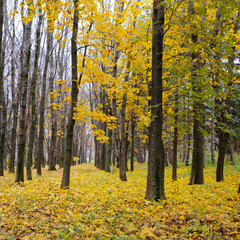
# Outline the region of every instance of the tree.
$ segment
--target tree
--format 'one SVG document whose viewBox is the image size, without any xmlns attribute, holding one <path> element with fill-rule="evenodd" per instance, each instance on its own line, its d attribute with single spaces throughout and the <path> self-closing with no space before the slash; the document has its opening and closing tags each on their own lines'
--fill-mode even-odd
<svg viewBox="0 0 240 240">
<path fill-rule="evenodd" d="M 175 102 L 174 119 L 174 131 L 173 148 L 173 152 L 172 169 L 172 179 L 173 181 L 177 180 L 177 153 L 178 137 L 178 95 L 176 91 L 175 96 Z"/>
<path fill-rule="evenodd" d="M 150 90 L 151 102 L 151 112 L 152 120 L 150 128 L 149 138 L 149 156 L 148 167 L 147 186 L 145 198 L 151 200 L 165 199 L 164 182 L 164 171 L 165 163 L 162 148 L 162 127 L 163 123 L 162 108 L 162 93 L 163 61 L 162 63 L 163 55 L 163 50 L 164 28 L 164 9 L 163 0 L 159 0 L 153 2 L 153 10 L 152 25 L 153 29 L 152 38 L 152 81 Z"/>
<path fill-rule="evenodd" d="M 78 6 L 79 4 L 79 0 L 74 0 L 74 8 L 73 27 L 71 43 L 71 47 L 72 67 L 72 76 L 71 97 L 71 103 L 70 112 L 68 118 L 67 130 L 66 135 L 66 146 L 64 159 L 63 168 L 63 172 L 62 179 L 61 188 L 68 188 L 70 183 L 70 171 L 72 159 L 72 154 L 73 136 L 73 132 L 75 123 L 75 119 L 73 118 L 74 110 L 75 106 L 76 108 L 78 93 L 78 87 L 79 81 L 78 83 L 77 54 L 77 41 L 79 14 Z"/>
<path fill-rule="evenodd" d="M 192 79 L 192 90 L 195 96 L 196 96 L 193 101 L 193 110 L 194 114 L 193 127 L 193 151 L 192 164 L 190 180 L 190 184 L 204 184 L 203 173 L 203 147 L 204 145 L 202 129 L 204 118 L 203 120 L 203 115 L 202 111 L 203 107 L 201 96 L 201 88 L 199 76 L 199 69 L 202 67 L 201 56 L 198 50 L 194 50 L 191 55 L 192 61 L 192 67 L 191 71 Z M 196 31 L 191 34 L 191 38 L 194 49 L 199 40 L 199 38 Z M 193 18 L 195 13 L 194 6 L 194 1 L 190 0 L 189 5 L 189 12 Z"/>
<path fill-rule="evenodd" d="M 41 29 L 43 18 L 41 11 L 41 9 L 39 9 L 39 18 L 36 33 L 36 43 L 35 52 L 34 67 L 33 71 L 31 87 L 32 87 L 31 104 L 31 122 L 29 136 L 28 150 L 27 157 L 27 179 L 30 180 L 32 179 L 32 171 L 31 171 L 33 160 L 32 162 L 33 156 L 33 150 L 34 142 L 36 131 L 37 118 L 36 105 L 36 89 L 37 85 L 38 65 L 40 48 L 41 36 Z"/>
<path fill-rule="evenodd" d="M 4 65 L 2 57 L 3 53 L 2 55 L 3 47 L 2 48 L 3 31 L 3 15 L 4 17 L 3 8 L 3 0 L 1 0 L 0 3 L 0 176 L 3 176 L 4 174 L 4 146 L 6 129 L 6 125 L 7 113 L 5 101 L 4 86 L 4 81 L 3 77 Z"/>
<path fill-rule="evenodd" d="M 32 21 L 28 21 L 26 24 L 23 20 L 24 29 L 25 27 L 23 39 L 22 56 L 21 80 L 20 78 L 21 83 L 20 108 L 19 124 L 18 137 L 18 143 L 17 162 L 16 177 L 15 181 L 18 182 L 23 182 L 24 180 L 24 162 L 25 156 L 26 134 L 26 115 L 27 93 L 28 84 L 29 72 L 29 67 L 31 52 L 31 31 Z M 28 14 L 30 14 L 30 10 L 28 7 Z M 30 4 L 29 2 L 28 6 L 29 8 Z"/>
<path fill-rule="evenodd" d="M 40 104 L 40 110 L 39 129 L 38 146 L 37 165 L 37 173 L 38 175 L 42 175 L 41 167 L 44 162 L 45 162 L 44 155 L 44 146 L 43 148 L 44 142 L 44 118 L 45 108 L 46 88 L 46 84 L 48 71 L 50 56 L 52 53 L 53 35 L 53 31 L 51 28 L 50 30 L 48 25 L 47 34 L 47 45 L 46 56 L 43 73 L 42 84 L 42 92 Z M 49 25 L 49 21 L 48 24 Z"/>
<path fill-rule="evenodd" d="M 15 68 L 16 70 L 15 47 L 15 36 L 16 38 L 15 31 L 15 22 L 13 19 L 12 24 L 13 31 L 11 41 L 12 44 L 11 49 L 11 83 L 12 99 L 13 119 L 11 134 L 11 148 L 9 168 L 9 172 L 14 173 L 15 171 L 15 161 L 16 149 L 17 125 L 18 115 L 19 95 L 19 91 L 17 91 L 17 86 L 19 86 L 19 82 L 15 81 L 16 77 Z M 16 10 L 17 6 L 17 1 L 15 0 L 14 3 L 14 11 Z"/>
<path fill-rule="evenodd" d="M 222 103 L 219 99 L 218 104 L 219 113 L 218 120 L 218 124 L 221 126 L 218 128 L 219 136 L 219 151 L 217 163 L 216 180 L 218 182 L 223 181 L 224 178 L 223 173 L 225 154 L 227 146 L 227 140 L 229 140 L 229 134 L 224 127 L 229 127 L 229 121 L 226 116 L 231 114 L 230 113 L 231 103 L 231 97 L 232 99 L 234 95 L 233 92 L 232 87 L 234 83 L 234 62 L 236 58 L 236 48 L 234 44 L 233 46 L 231 41 L 230 40 L 229 45 L 230 50 L 229 51 L 227 69 L 228 67 L 228 76 L 225 87 L 226 89 L 226 96 Z M 239 29 L 240 13 L 239 8 L 238 11 L 236 15 L 236 22 L 234 23 L 233 32 L 233 36 L 237 35 Z"/>
<path fill-rule="evenodd" d="M 51 105 L 51 113 L 50 111 L 51 117 L 51 135 L 50 142 L 49 157 L 48 161 L 49 167 L 49 171 L 53 171 L 56 170 L 56 148 L 57 122 L 57 118 L 56 111 L 53 106 L 54 102 L 52 101 L 54 101 L 53 97 L 50 97 Z M 50 77 L 49 75 L 50 82 L 49 80 L 50 86 L 50 93 L 49 95 L 54 93 L 54 74 L 55 76 L 54 69 L 53 55 L 52 53 L 50 60 Z"/>
</svg>

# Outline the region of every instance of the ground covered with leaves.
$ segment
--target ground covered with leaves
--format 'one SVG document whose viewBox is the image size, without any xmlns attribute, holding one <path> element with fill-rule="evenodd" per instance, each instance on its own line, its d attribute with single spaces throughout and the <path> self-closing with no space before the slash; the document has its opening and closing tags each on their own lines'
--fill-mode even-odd
<svg viewBox="0 0 240 240">
<path fill-rule="evenodd" d="M 20 185 L 14 183 L 14 175 L 8 173 L 0 179 L 0 239 L 111 239 L 125 240 L 136 239 L 240 239 L 240 196 L 237 192 L 239 181 L 239 167 L 226 166 L 224 171 L 225 175 L 225 182 L 215 183 L 215 167 L 205 167 L 205 185 L 188 186 L 190 167 L 180 166 L 178 170 L 178 179 L 175 183 L 171 181 L 171 167 L 166 168 L 166 200 L 159 202 L 151 202 L 144 199 L 146 184 L 147 166 L 138 164 L 134 172 L 128 174 L 128 182 L 121 182 L 118 178 L 118 171 L 114 168 L 110 174 L 96 169 L 91 163 L 72 167 L 71 180 L 71 188 L 67 190 L 60 190 L 60 183 L 62 170 L 51 172 L 44 170 L 42 177 L 34 176 L 34 181 L 26 181 Z"/>
</svg>

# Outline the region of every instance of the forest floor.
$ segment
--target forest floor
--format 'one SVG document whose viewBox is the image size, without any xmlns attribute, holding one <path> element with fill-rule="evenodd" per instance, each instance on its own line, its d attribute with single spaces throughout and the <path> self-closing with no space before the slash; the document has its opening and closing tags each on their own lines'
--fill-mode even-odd
<svg viewBox="0 0 240 240">
<path fill-rule="evenodd" d="M 178 181 L 171 182 L 171 167 L 166 168 L 166 200 L 159 202 L 153 202 L 144 200 L 146 186 L 147 164 L 136 164 L 135 171 L 127 174 L 128 182 L 121 182 L 118 178 L 118 170 L 113 168 L 111 174 L 98 170 L 91 164 L 85 164 L 72 167 L 70 190 L 60 190 L 62 170 L 50 172 L 45 169 L 42 177 L 33 176 L 34 180 L 25 182 L 19 185 L 14 182 L 14 174 L 5 173 L 5 176 L 0 178 L 0 239 L 34 239 L 38 240 L 45 239 L 116 239 L 120 240 L 149 239 L 240 239 L 240 195 L 237 191 L 240 180 L 240 163 L 235 167 L 228 165 L 224 169 L 225 181 L 219 183 L 215 182 L 215 167 L 207 166 L 204 171 L 205 185 L 188 185 L 190 172 L 190 168 L 182 165 L 178 168 Z"/>
</svg>

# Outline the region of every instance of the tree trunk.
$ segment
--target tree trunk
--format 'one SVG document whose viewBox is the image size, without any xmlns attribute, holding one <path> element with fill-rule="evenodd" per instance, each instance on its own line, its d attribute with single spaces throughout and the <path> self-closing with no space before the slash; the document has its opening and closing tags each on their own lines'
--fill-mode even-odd
<svg viewBox="0 0 240 240">
<path fill-rule="evenodd" d="M 112 164 L 114 168 L 116 164 L 116 149 L 115 134 L 115 129 L 113 129 L 113 134 L 112 149 L 112 153 L 113 151 L 112 156 Z"/>
<path fill-rule="evenodd" d="M 121 118 L 121 134 L 120 147 L 120 151 L 119 168 L 120 180 L 125 181 L 127 181 L 126 170 L 127 172 L 126 164 L 127 158 L 126 160 L 127 142 L 125 126 L 125 114 L 127 97 L 127 93 L 124 93 L 122 101 Z"/>
<path fill-rule="evenodd" d="M 3 14 L 4 1 L 2 0 L 0 0 L 0 107 L 1 105 L 0 114 L 0 176 L 3 176 L 4 174 L 4 148 L 5 142 L 6 126 L 7 114 L 5 101 L 4 86 L 3 71 L 4 73 L 4 65 L 2 57 L 3 45 L 2 47 L 3 31 L 3 18 L 4 12 Z"/>
<path fill-rule="evenodd" d="M 106 153 L 106 143 L 100 143 L 101 152 L 100 157 L 100 170 L 105 170 Z M 102 111 L 105 115 L 106 111 L 106 101 L 104 86 L 100 91 L 100 104 L 102 104 L 103 108 L 102 106 Z M 101 128 L 106 134 L 106 122 L 102 122 L 101 124 L 100 122 Z M 103 72 L 105 72 L 104 69 Z"/>
<path fill-rule="evenodd" d="M 229 148 L 230 156 L 230 160 L 233 166 L 234 164 L 235 166 L 234 156 L 233 141 L 233 136 L 230 136 L 229 141 Z"/>
<path fill-rule="evenodd" d="M 95 150 L 94 163 L 97 168 L 99 168 L 99 158 L 98 155 L 99 157 L 98 151 L 99 153 L 99 146 L 98 141 L 95 135 L 94 138 Z"/>
<path fill-rule="evenodd" d="M 212 165 L 215 165 L 215 130 L 214 125 L 214 121 L 212 118 L 212 127 L 210 144 L 211 152 L 211 161 Z"/>
<path fill-rule="evenodd" d="M 224 178 L 223 175 L 224 161 L 225 157 L 226 141 L 226 134 L 228 134 L 222 131 L 219 131 L 219 150 L 218 155 L 217 166 L 216 181 L 218 182 L 223 181 Z"/>
<path fill-rule="evenodd" d="M 203 136 L 200 129 L 200 125 L 201 123 L 194 117 L 193 136 L 193 149 L 192 164 L 190 181 L 190 185 L 197 184 L 202 184 L 204 183 L 203 176 Z"/>
<path fill-rule="evenodd" d="M 68 119 L 67 131 L 66 136 L 66 148 L 63 167 L 63 172 L 62 179 L 61 188 L 69 188 L 70 182 L 70 171 L 72 159 L 72 152 L 73 132 L 75 123 L 75 119 L 73 119 L 74 109 L 77 103 L 78 91 L 78 85 L 81 82 L 77 82 L 78 78 L 77 63 L 77 41 L 79 14 L 78 6 L 79 4 L 79 0 L 74 0 L 74 11 L 73 26 L 71 44 L 72 69 L 72 77 L 71 98 L 71 104 L 70 113 Z"/>
<path fill-rule="evenodd" d="M 150 130 L 150 144 L 149 151 L 151 151 L 150 156 L 148 163 L 148 167 L 147 186 L 145 199 L 154 200 L 165 199 L 164 182 L 164 174 L 165 162 L 162 149 L 162 127 L 163 123 L 162 100 L 162 70 L 163 48 L 163 44 L 164 32 L 163 28 L 164 24 L 164 9 L 163 0 L 159 0 L 153 2 L 153 17 L 152 22 L 153 26 L 152 41 L 152 84 L 150 92 L 150 96 L 152 97 L 151 103 L 152 109 L 152 118 Z"/>
<path fill-rule="evenodd" d="M 192 67 L 191 71 L 192 77 L 192 89 L 195 94 L 196 92 L 196 94 L 193 105 L 194 118 L 193 129 L 193 151 L 192 164 L 190 180 L 190 184 L 202 184 L 204 183 L 203 174 L 203 147 L 204 142 L 203 139 L 203 135 L 201 131 L 203 118 L 202 114 L 203 108 L 201 96 L 197 97 L 200 93 L 201 92 L 201 88 L 199 82 L 197 70 L 199 70 L 202 66 L 200 53 L 198 52 L 193 51 L 192 54 Z M 194 7 L 194 3 L 192 0 L 189 4 L 189 9 L 190 13 L 194 15 L 195 12 Z M 194 45 L 198 43 L 198 36 L 194 32 L 191 37 L 192 41 Z"/>
<path fill-rule="evenodd" d="M 110 172 L 111 161 L 112 149 L 112 130 L 108 130 L 109 143 L 107 145 L 107 152 L 105 164 L 105 170 L 106 172 Z"/>
<path fill-rule="evenodd" d="M 175 99 L 174 120 L 174 131 L 173 148 L 173 153 L 172 170 L 172 179 L 173 181 L 177 180 L 177 153 L 178 137 L 178 96 L 176 92 L 175 94 Z"/>
<path fill-rule="evenodd" d="M 49 63 L 53 40 L 53 32 L 51 32 L 48 28 L 47 33 L 47 45 L 46 58 L 44 68 L 42 83 L 42 93 L 40 103 L 40 110 L 39 129 L 38 147 L 37 162 L 37 173 L 38 175 L 42 175 L 42 173 L 41 166 L 45 164 L 44 151 L 44 125 L 45 117 L 44 119 L 45 107 L 46 87 L 46 82 L 48 70 Z"/>
<path fill-rule="evenodd" d="M 19 93 L 16 88 L 15 85 L 19 85 L 17 81 L 17 83 L 15 83 L 15 58 L 14 54 L 15 46 L 15 21 L 12 21 L 12 26 L 13 30 L 12 39 L 11 59 L 11 79 L 12 85 L 11 83 L 12 89 L 12 103 L 13 115 L 13 119 L 11 135 L 11 150 L 10 157 L 9 172 L 14 173 L 15 171 L 15 163 L 16 147 L 17 127 L 18 113 Z M 17 8 L 17 1 L 14 1 L 14 10 L 18 9 Z"/>
<path fill-rule="evenodd" d="M 87 162 L 91 163 L 92 153 L 92 138 L 90 135 L 89 139 L 89 143 L 90 141 L 89 146 L 89 161 Z"/>
<path fill-rule="evenodd" d="M 29 136 L 29 140 L 27 158 L 27 178 L 28 180 L 32 180 L 32 171 L 31 171 L 33 159 L 33 150 L 34 142 L 36 131 L 37 118 L 36 105 L 36 93 L 37 79 L 38 71 L 39 51 L 40 53 L 41 31 L 42 19 L 43 17 L 40 9 L 39 16 L 38 24 L 36 32 L 36 43 L 35 52 L 34 67 L 33 72 L 32 81 L 31 110 L 31 123 Z"/>
<path fill-rule="evenodd" d="M 23 38 L 23 46 L 22 53 L 23 61 L 22 59 L 21 80 L 21 84 L 20 109 L 19 123 L 18 136 L 18 143 L 17 162 L 16 177 L 15 181 L 18 182 L 23 182 L 24 180 L 24 160 L 25 156 L 26 134 L 26 113 L 27 93 L 28 83 L 29 67 L 31 51 L 31 29 L 32 21 L 29 22 L 24 24 L 26 28 L 24 37 Z"/>
<path fill-rule="evenodd" d="M 138 137 L 138 151 L 137 158 L 139 163 L 144 163 L 145 161 L 143 155 L 143 147 L 142 138 L 140 137 Z"/>
<path fill-rule="evenodd" d="M 50 144 L 49 159 L 48 164 L 49 162 L 49 171 L 53 171 L 56 170 L 56 137 L 57 131 L 56 112 L 54 108 L 53 107 L 54 99 L 52 95 L 51 97 L 50 99 L 51 103 L 51 133 Z M 50 93 L 51 95 L 54 93 L 54 74 L 55 76 L 54 70 L 53 57 L 51 54 L 50 63 Z"/>
<path fill-rule="evenodd" d="M 191 134 L 188 134 L 187 150 L 186 159 L 185 165 L 188 166 L 189 166 L 190 151 L 191 144 L 190 140 L 191 142 Z"/>
<path fill-rule="evenodd" d="M 132 138 L 131 145 L 131 153 L 130 166 L 130 170 L 131 172 L 134 171 L 134 149 L 135 133 L 135 122 L 132 116 L 131 122 L 132 120 L 131 129 L 131 134 Z"/>
</svg>

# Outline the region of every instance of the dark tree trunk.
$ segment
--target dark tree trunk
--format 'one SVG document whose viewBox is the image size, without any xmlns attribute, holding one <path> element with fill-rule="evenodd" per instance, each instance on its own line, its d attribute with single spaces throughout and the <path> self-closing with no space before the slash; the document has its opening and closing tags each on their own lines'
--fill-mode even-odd
<svg viewBox="0 0 240 240">
<path fill-rule="evenodd" d="M 70 182 L 70 171 L 72 159 L 72 152 L 73 132 L 75 123 L 75 119 L 73 119 L 74 109 L 77 103 L 78 91 L 78 84 L 81 84 L 77 82 L 78 78 L 77 63 L 77 38 L 78 30 L 79 12 L 78 8 L 79 0 L 74 0 L 74 10 L 73 27 L 71 43 L 72 68 L 72 78 L 71 99 L 71 106 L 70 113 L 68 119 L 67 131 L 66 136 L 66 148 L 63 167 L 63 172 L 62 179 L 61 188 L 69 188 Z"/>
<path fill-rule="evenodd" d="M 100 151 L 100 168 L 98 169 L 102 170 L 105 170 L 106 153 L 106 145 L 105 143 L 101 143 L 100 146 L 101 150 Z"/>
<path fill-rule="evenodd" d="M 171 147 L 168 146 L 167 149 L 169 162 L 171 165 L 173 161 L 173 149 L 172 151 Z"/>
<path fill-rule="evenodd" d="M 11 135 L 11 150 L 10 157 L 9 172 L 14 173 L 15 171 L 15 160 L 16 150 L 17 130 L 18 111 L 19 97 L 19 93 L 16 88 L 15 86 L 19 85 L 19 83 L 15 83 L 15 58 L 14 54 L 15 46 L 15 21 L 12 21 L 13 34 L 12 35 L 12 41 L 11 60 L 11 77 L 12 85 L 11 83 L 12 89 L 12 98 L 13 104 L 12 102 L 13 116 L 13 121 Z M 17 1 L 15 1 L 14 4 L 14 10 L 18 9 L 17 8 Z"/>
<path fill-rule="evenodd" d="M 52 48 L 53 38 L 53 33 L 48 30 L 47 33 L 47 47 L 46 58 L 44 68 L 42 83 L 42 93 L 40 103 L 40 110 L 39 129 L 38 147 L 37 162 L 37 173 L 38 175 L 42 175 L 42 172 L 41 167 L 45 165 L 44 150 L 44 118 L 45 109 L 46 87 L 46 82 L 49 64 L 50 56 Z"/>
<path fill-rule="evenodd" d="M 116 162 L 116 147 L 115 136 L 114 138 L 115 134 L 115 129 L 113 130 L 113 134 L 112 149 L 112 153 L 113 151 L 112 156 L 112 164 L 115 168 Z"/>
<path fill-rule="evenodd" d="M 106 172 L 110 172 L 110 168 L 112 160 L 112 147 L 113 139 L 112 141 L 113 134 L 113 130 L 111 129 L 107 129 L 107 133 L 109 138 L 109 142 L 107 144 L 106 160 L 105 163 L 105 170 Z M 106 114 L 110 112 L 111 116 L 112 114 L 110 106 L 110 100 L 108 100 L 106 108 Z"/>
<path fill-rule="evenodd" d="M 128 136 L 128 126 L 129 128 L 128 123 L 127 121 L 127 125 L 125 131 L 125 140 L 126 138 L 125 145 L 126 150 L 125 153 L 125 161 L 126 171 L 129 171 L 128 166 L 128 149 L 129 145 Z"/>
<path fill-rule="evenodd" d="M 26 134 L 26 113 L 27 95 L 28 81 L 29 67 L 31 51 L 31 41 L 30 43 L 31 35 L 31 29 L 32 21 L 28 22 L 25 26 L 26 27 L 25 34 L 23 38 L 23 46 L 22 53 L 23 61 L 22 59 L 21 80 L 21 84 L 20 109 L 19 123 L 18 136 L 18 143 L 17 162 L 16 177 L 15 181 L 18 182 L 23 182 L 24 180 L 24 160 L 25 156 Z"/>
<path fill-rule="evenodd" d="M 62 137 L 61 144 L 61 154 L 59 166 L 61 168 L 63 168 L 64 158 L 64 157 L 66 150 L 66 144 L 65 146 L 66 140 L 66 134 L 64 133 Z M 64 127 L 64 123 L 62 121 L 62 123 Z"/>
<path fill-rule="evenodd" d="M 100 170 L 105 170 L 106 153 L 106 143 L 101 143 L 100 146 L 101 150 L 100 159 Z M 106 100 L 105 91 L 103 87 L 100 91 L 100 103 L 101 103 L 103 107 L 102 108 L 103 113 L 107 114 L 106 113 Z M 101 124 L 101 128 L 106 134 L 106 122 L 104 122 L 99 124 Z M 105 72 L 104 68 L 103 71 L 104 72 Z"/>
<path fill-rule="evenodd" d="M 120 180 L 125 181 L 127 181 L 126 171 L 127 171 L 126 163 L 127 161 L 126 157 L 127 155 L 127 142 L 125 124 L 125 114 L 127 97 L 127 93 L 124 93 L 122 101 L 121 118 L 121 132 L 120 149 L 120 153 L 119 166 Z"/>
<path fill-rule="evenodd" d="M 212 165 L 215 165 L 215 130 L 214 125 L 214 121 L 212 118 L 212 127 L 211 138 L 210 142 L 211 154 L 211 161 Z"/>
<path fill-rule="evenodd" d="M 233 141 L 233 136 L 230 136 L 229 139 L 229 146 L 230 160 L 233 166 L 234 164 L 235 166 L 234 156 Z"/>
<path fill-rule="evenodd" d="M 99 168 L 99 144 L 97 139 L 96 136 L 94 136 L 95 150 L 94 163 L 97 168 Z"/>
<path fill-rule="evenodd" d="M 53 107 L 54 100 L 52 95 L 50 99 L 51 103 L 51 133 L 50 144 L 49 159 L 48 164 L 49 162 L 49 171 L 55 171 L 56 169 L 56 145 L 57 127 L 56 116 L 56 112 Z M 50 75 L 49 79 L 50 85 L 50 94 L 53 94 L 54 92 L 54 70 L 53 57 L 51 54 L 50 63 Z"/>
<path fill-rule="evenodd" d="M 174 129 L 173 146 L 173 153 L 172 170 L 172 179 L 173 181 L 177 180 L 177 153 L 178 137 L 178 96 L 176 92 L 175 94 L 175 99 L 174 120 Z"/>
<path fill-rule="evenodd" d="M 109 141 L 107 145 L 107 152 L 105 164 L 105 170 L 106 172 L 110 172 L 111 161 L 112 149 L 112 130 L 108 130 L 108 133 Z"/>
<path fill-rule="evenodd" d="M 203 134 L 201 133 L 200 126 L 201 123 L 195 118 L 194 117 L 193 136 L 193 148 L 192 165 L 190 181 L 190 185 L 195 184 L 202 184 L 204 183 L 203 176 Z"/>
<path fill-rule="evenodd" d="M 165 162 L 162 149 L 162 127 L 163 123 L 162 100 L 162 70 L 163 48 L 163 44 L 164 32 L 163 28 L 164 24 L 164 11 L 163 0 L 159 0 L 153 2 L 153 17 L 152 22 L 153 26 L 152 41 L 152 84 L 150 92 L 150 96 L 152 97 L 151 103 L 152 109 L 152 118 L 150 130 L 150 144 L 149 151 L 151 151 L 150 156 L 148 163 L 148 167 L 147 186 L 145 199 L 154 200 L 165 199 L 164 182 L 164 174 Z"/>
<path fill-rule="evenodd" d="M 113 145 L 115 145 L 113 149 L 113 166 L 117 165 L 115 166 L 118 168 L 119 168 L 119 164 L 120 150 L 120 143 L 119 130 L 118 123 L 117 121 L 117 126 L 113 131 Z M 119 119 L 119 117 L 117 113 L 117 105 L 116 98 L 115 96 L 112 100 L 112 106 L 113 116 L 118 119 Z"/>
<path fill-rule="evenodd" d="M 218 182 L 223 181 L 224 177 L 223 175 L 224 161 L 225 157 L 226 141 L 226 134 L 228 134 L 222 131 L 219 131 L 219 150 L 218 155 L 217 166 L 216 181 Z"/>
<path fill-rule="evenodd" d="M 135 121 L 134 121 L 132 116 L 131 132 L 132 138 L 131 147 L 131 151 L 130 166 L 130 170 L 131 172 L 134 171 L 134 149 L 135 133 Z"/>
<path fill-rule="evenodd" d="M 78 87 L 81 83 L 83 72 L 80 75 L 78 79 L 77 58 L 77 41 L 79 14 L 79 0 L 75 0 L 74 3 L 74 10 L 73 27 L 71 43 L 72 69 L 72 77 L 71 100 L 71 106 L 68 121 L 66 136 L 66 149 L 64 158 L 62 179 L 61 188 L 69 188 L 70 180 L 70 170 L 72 161 L 73 139 L 73 132 L 75 124 L 75 119 L 73 119 L 74 112 L 75 110 L 74 109 L 77 104 L 78 91 Z M 85 60 L 87 53 L 87 44 L 84 48 L 84 55 L 82 59 L 82 66 L 81 66 L 84 70 L 85 64 Z M 93 23 L 91 22 L 89 26 L 88 32 L 90 32 Z"/>
<path fill-rule="evenodd" d="M 14 173 L 15 171 L 15 166 L 14 168 L 15 162 L 16 146 L 17 129 L 17 118 L 18 108 L 18 103 L 14 103 L 13 106 L 13 124 L 11 134 L 11 148 L 10 161 L 9 172 Z M 16 99 L 15 101 L 17 101 Z"/>
<path fill-rule="evenodd" d="M 36 42 L 35 53 L 34 66 L 32 80 L 32 85 L 31 104 L 31 123 L 29 135 L 29 140 L 27 158 L 27 178 L 28 180 L 32 180 L 32 171 L 31 171 L 33 160 L 33 149 L 36 131 L 37 118 L 36 105 L 36 93 L 37 79 L 38 71 L 39 51 L 40 53 L 41 31 L 42 19 L 43 17 L 40 11 L 39 13 L 39 19 L 37 28 L 36 33 Z"/>
<path fill-rule="evenodd" d="M 142 138 L 140 137 L 138 137 L 138 150 L 137 159 L 139 163 L 144 163 L 145 161 L 144 157 L 143 156 L 143 147 Z"/>
<path fill-rule="evenodd" d="M 91 163 L 92 153 L 92 139 L 90 135 L 89 139 L 89 143 L 90 141 L 89 146 L 89 161 L 87 162 Z"/>
<path fill-rule="evenodd" d="M 0 176 L 3 176 L 4 174 L 4 148 L 5 142 L 6 126 L 7 114 L 5 101 L 4 96 L 5 98 L 4 89 L 4 82 L 3 77 L 4 65 L 2 57 L 2 53 L 3 49 L 2 45 L 3 33 L 3 18 L 4 12 L 3 14 L 4 1 L 2 0 L 0 0 L 0 106 L 2 106 L 0 110 L 0 135 Z"/>
<path fill-rule="evenodd" d="M 113 131 L 113 166 L 119 167 L 118 161 L 119 153 L 119 139 L 118 120 L 116 124 L 117 126 Z M 117 78 L 118 72 L 118 60 L 120 56 L 120 52 L 117 50 L 115 50 L 114 55 L 114 61 L 113 74 L 113 78 Z M 112 109 L 113 115 L 116 119 L 120 119 L 119 118 L 117 112 L 117 107 L 116 96 L 114 96 L 112 100 Z M 119 44 L 116 44 L 116 48 L 117 46 Z"/>
<path fill-rule="evenodd" d="M 196 96 L 195 97 L 193 105 L 194 118 L 193 127 L 193 149 L 192 164 L 190 180 L 190 184 L 202 184 L 204 183 L 203 174 L 203 150 L 204 146 L 203 135 L 201 131 L 203 118 L 202 114 L 203 108 L 201 96 L 197 97 L 200 93 L 201 92 L 201 88 L 199 82 L 200 80 L 197 72 L 202 66 L 200 53 L 198 52 L 192 52 L 192 67 L 191 71 L 192 77 L 192 89 Z M 193 45 L 198 43 L 198 36 L 194 32 L 191 37 Z M 194 3 L 192 0 L 189 4 L 189 9 L 190 13 L 194 15 L 195 12 L 194 7 Z"/>
<path fill-rule="evenodd" d="M 230 55 L 228 57 L 228 71 L 230 75 L 230 77 L 229 75 L 230 80 L 228 84 L 229 91 L 227 92 L 231 92 L 233 88 L 232 86 L 233 84 L 233 79 L 235 75 L 234 70 L 235 64 L 234 62 L 236 58 L 236 48 L 235 46 L 230 50 L 232 50 Z M 233 137 L 231 135 L 230 138 L 229 143 L 230 159 L 233 165 L 235 164 L 234 160 L 233 147 L 233 140 L 232 142 Z M 234 27 L 234 34 L 238 34 L 240 22 L 240 11 L 238 8 L 238 13 L 236 19 L 236 21 Z M 230 114 L 231 114 L 231 103 L 230 96 L 227 96 L 226 100 L 227 104 L 226 103 L 227 107 L 226 112 Z"/>
</svg>

